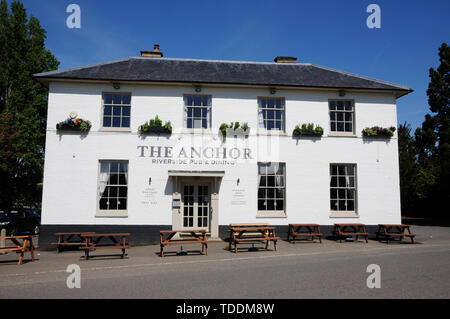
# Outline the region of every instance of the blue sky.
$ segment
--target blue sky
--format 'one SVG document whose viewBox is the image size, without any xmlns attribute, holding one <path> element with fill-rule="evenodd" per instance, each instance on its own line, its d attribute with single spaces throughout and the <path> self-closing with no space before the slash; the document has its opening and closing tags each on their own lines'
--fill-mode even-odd
<svg viewBox="0 0 450 319">
<path fill-rule="evenodd" d="M 312 63 L 408 86 L 416 91 L 398 100 L 398 123 L 409 122 L 413 128 L 420 126 L 428 109 L 426 91 L 429 83 L 428 68 L 439 66 L 438 49 L 443 42 L 450 43 L 450 0 L 411 1 L 403 0 L 351 0 L 277 1 L 229 0 L 225 1 L 205 0 L 163 1 L 141 0 L 116 1 L 110 0 L 22 0 L 29 14 L 36 16 L 47 31 L 47 48 L 53 52 L 61 63 L 60 69 L 139 55 L 140 49 L 152 49 L 154 43 L 160 44 L 165 57 L 236 60 L 261 61 L 273 61 L 274 57 L 281 55 L 297 56 L 300 62 Z M 81 29 L 70 29 L 66 27 L 66 8 L 71 2 L 81 6 Z M 366 25 L 366 7 L 373 2 L 381 7 L 381 29 L 369 29 Z"/>
</svg>

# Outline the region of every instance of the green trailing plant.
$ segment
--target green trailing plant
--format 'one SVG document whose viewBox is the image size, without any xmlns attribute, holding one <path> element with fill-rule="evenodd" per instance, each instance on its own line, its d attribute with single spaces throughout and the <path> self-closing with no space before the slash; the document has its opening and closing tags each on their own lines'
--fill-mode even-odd
<svg viewBox="0 0 450 319">
<path fill-rule="evenodd" d="M 165 122 L 164 126 L 162 123 L 157 114 L 154 119 L 151 119 L 140 126 L 139 126 L 138 130 L 139 134 L 153 133 L 162 134 L 171 134 L 172 132 L 172 126 L 170 121 Z"/>
<path fill-rule="evenodd" d="M 305 123 L 301 125 L 302 126 L 297 125 L 294 130 L 293 133 L 294 136 L 307 136 L 320 137 L 323 135 L 323 131 L 324 131 L 322 127 L 318 125 L 314 125 L 313 123 Z"/>
<path fill-rule="evenodd" d="M 60 123 L 59 122 L 56 126 L 57 131 L 76 131 L 87 132 L 91 129 L 91 125 L 90 121 L 84 120 L 80 118 L 70 118 Z"/>
<path fill-rule="evenodd" d="M 241 127 L 244 131 L 248 131 L 249 127 L 247 122 L 245 122 Z"/>
<path fill-rule="evenodd" d="M 362 132 L 363 136 L 366 137 L 391 137 L 393 136 L 396 129 L 395 127 L 385 128 L 377 126 L 376 126 L 369 128 L 365 128 Z"/>
<path fill-rule="evenodd" d="M 220 126 L 220 128 L 219 128 L 222 134 L 223 141 L 227 140 L 226 139 L 226 131 L 229 127 L 226 123 L 222 123 Z"/>
</svg>

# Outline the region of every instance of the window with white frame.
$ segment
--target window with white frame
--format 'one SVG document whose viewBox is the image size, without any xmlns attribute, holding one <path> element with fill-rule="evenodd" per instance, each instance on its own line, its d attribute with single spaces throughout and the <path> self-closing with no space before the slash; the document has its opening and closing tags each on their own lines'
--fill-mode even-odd
<svg viewBox="0 0 450 319">
<path fill-rule="evenodd" d="M 205 95 L 184 95 L 184 127 L 191 129 L 206 129 L 211 128 L 211 96 Z"/>
<path fill-rule="evenodd" d="M 280 97 L 259 97 L 258 100 L 258 125 L 260 129 L 269 130 L 275 130 L 284 131 L 285 127 L 285 99 Z"/>
<path fill-rule="evenodd" d="M 356 164 L 330 164 L 330 208 L 331 212 L 356 212 Z"/>
<path fill-rule="evenodd" d="M 131 98 L 131 94 L 122 93 L 118 94 L 114 93 L 103 93 L 103 122 L 102 126 L 105 128 L 129 128 L 130 126 Z"/>
<path fill-rule="evenodd" d="M 258 163 L 258 178 L 259 182 L 258 189 L 258 213 L 272 213 L 276 212 L 283 213 L 285 212 L 285 163 Z"/>
<path fill-rule="evenodd" d="M 127 211 L 128 179 L 128 161 L 100 161 L 99 191 L 99 197 L 98 211 Z"/>
<path fill-rule="evenodd" d="M 330 100 L 329 103 L 330 128 L 330 132 L 354 133 L 354 106 L 353 101 L 349 100 Z"/>
</svg>

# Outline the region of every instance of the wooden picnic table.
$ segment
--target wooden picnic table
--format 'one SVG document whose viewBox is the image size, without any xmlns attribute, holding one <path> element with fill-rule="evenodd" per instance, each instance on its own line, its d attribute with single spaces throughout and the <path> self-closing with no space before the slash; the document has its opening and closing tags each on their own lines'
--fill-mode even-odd
<svg viewBox="0 0 450 319">
<path fill-rule="evenodd" d="M 231 252 L 231 246 L 234 242 L 234 252 L 237 253 L 237 245 L 242 242 L 242 243 L 249 242 L 266 242 L 265 249 L 269 249 L 268 248 L 270 241 L 274 241 L 274 250 L 277 251 L 277 241 L 280 238 L 275 236 L 275 227 L 263 226 L 253 226 L 249 227 L 239 226 L 229 227 L 230 236 L 229 243 L 229 249 Z"/>
<path fill-rule="evenodd" d="M 55 233 L 56 236 L 58 236 L 58 242 L 56 243 L 52 243 L 53 245 L 57 245 L 57 248 L 58 254 L 64 246 L 76 246 L 80 247 L 85 245 L 85 238 L 81 237 L 81 234 L 95 233 L 93 232 L 68 232 L 66 233 Z"/>
<path fill-rule="evenodd" d="M 207 235 L 206 230 L 202 229 L 196 229 L 192 230 L 166 230 L 160 231 L 160 256 L 164 258 L 164 246 L 168 245 L 185 244 L 202 244 L 202 253 L 206 251 L 206 255 L 208 255 L 208 246 Z M 180 238 L 174 239 L 175 234 L 180 234 Z M 187 237 L 182 235 L 189 235 Z"/>
<path fill-rule="evenodd" d="M 396 237 L 400 237 L 400 242 L 404 237 L 408 237 L 410 238 L 412 243 L 414 244 L 414 238 L 416 235 L 412 233 L 409 225 L 403 224 L 379 224 L 378 230 L 376 234 L 376 238 L 378 239 L 382 238 L 386 239 L 388 245 L 390 240 L 390 239 L 394 239 Z"/>
<path fill-rule="evenodd" d="M 89 253 L 91 250 L 104 249 L 120 249 L 122 252 L 121 257 L 122 259 L 127 256 L 126 249 L 130 247 L 126 241 L 128 236 L 130 236 L 130 233 L 105 233 L 101 234 L 95 233 L 83 233 L 80 235 L 84 240 L 84 245 L 79 248 L 85 251 L 85 255 L 84 259 L 87 260 L 89 259 Z M 101 241 L 106 238 L 109 239 L 110 243 L 104 244 L 100 244 Z M 116 238 L 119 237 L 120 239 Z"/>
<path fill-rule="evenodd" d="M 344 237 L 351 236 L 355 236 L 357 241 L 360 235 L 361 236 L 365 238 L 366 243 L 368 243 L 368 234 L 365 227 L 365 224 L 351 223 L 349 224 L 334 224 L 334 229 L 333 233 L 342 244 L 342 238 Z"/>
<path fill-rule="evenodd" d="M 310 237 L 312 241 L 314 241 L 315 237 L 319 238 L 321 244 L 322 242 L 322 234 L 320 231 L 320 226 L 317 224 L 289 224 L 288 232 L 287 237 L 287 241 L 291 243 L 290 239 L 292 236 L 292 240 L 295 245 L 295 241 L 296 237 Z M 304 229 L 306 230 L 301 230 Z"/>
<path fill-rule="evenodd" d="M 33 245 L 33 237 L 35 237 L 36 236 L 26 235 L 24 236 L 10 236 L 0 237 L 0 239 L 3 239 L 11 241 L 15 246 L 16 247 L 11 247 L 1 248 L 0 251 L 6 252 L 11 251 L 15 251 L 16 253 L 20 253 L 19 262 L 18 260 L 18 265 L 22 265 L 24 254 L 26 252 L 30 252 L 31 254 L 32 261 L 34 261 L 34 250 L 38 248 L 38 246 Z"/>
</svg>

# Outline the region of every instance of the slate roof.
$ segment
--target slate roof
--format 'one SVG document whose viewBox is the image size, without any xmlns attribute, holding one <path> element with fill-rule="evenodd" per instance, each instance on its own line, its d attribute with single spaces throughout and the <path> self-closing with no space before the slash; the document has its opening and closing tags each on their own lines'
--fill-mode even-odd
<svg viewBox="0 0 450 319">
<path fill-rule="evenodd" d="M 276 63 L 233 61 L 203 60 L 164 58 L 132 57 L 131 58 L 57 71 L 35 74 L 35 78 L 46 85 L 53 79 L 88 80 L 113 81 L 122 82 L 128 81 L 151 82 L 172 82 L 198 84 L 236 84 L 249 85 L 303 87 L 325 88 L 381 90 L 396 91 L 398 97 L 413 92 L 411 88 L 404 86 L 365 77 L 312 64 L 300 63 Z"/>
</svg>

